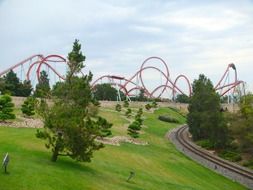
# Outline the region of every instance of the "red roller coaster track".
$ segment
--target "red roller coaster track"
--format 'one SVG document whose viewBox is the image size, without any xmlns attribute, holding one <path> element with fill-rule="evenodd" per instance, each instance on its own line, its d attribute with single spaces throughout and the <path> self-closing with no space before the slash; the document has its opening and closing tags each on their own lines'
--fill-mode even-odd
<svg viewBox="0 0 253 190">
<path fill-rule="evenodd" d="M 244 82 L 240 80 L 238 80 L 237 76 L 237 72 L 235 64 L 232 63 L 228 65 L 226 70 L 221 78 L 215 87 L 215 89 L 217 92 L 218 90 L 221 96 L 222 96 L 226 94 L 230 91 L 232 90 L 234 93 L 235 88 L 241 84 L 245 83 Z M 227 81 L 229 77 L 231 68 L 234 72 L 234 81 L 230 82 L 231 81 Z"/>
<path fill-rule="evenodd" d="M 40 54 L 36 54 L 36 55 L 31 56 L 22 61 L 7 69 L 1 72 L 0 73 L 0 78 L 11 70 L 13 70 L 26 64 L 27 65 L 29 64 L 28 68 L 26 72 L 26 80 L 30 80 L 31 72 L 35 65 L 37 65 L 36 73 L 37 79 L 38 80 L 39 80 L 41 68 L 42 65 L 45 65 L 51 70 L 60 78 L 64 80 L 64 75 L 60 74 L 50 63 L 59 62 L 67 64 L 66 59 L 59 55 L 50 55 L 46 56 L 46 57 Z"/>
<path fill-rule="evenodd" d="M 115 85 L 120 87 L 126 95 L 131 96 L 133 91 L 143 89 L 146 96 L 153 98 L 155 97 L 155 93 L 159 92 L 158 98 L 162 96 L 166 89 L 169 89 L 172 93 L 173 99 L 177 93 L 181 94 L 185 94 L 181 88 L 177 85 L 178 79 L 184 79 L 188 87 L 188 96 L 190 96 L 192 92 L 191 84 L 189 80 L 185 75 L 181 74 L 177 76 L 174 82 L 170 79 L 170 75 L 168 67 L 166 63 L 162 58 L 158 57 L 149 57 L 143 62 L 140 68 L 133 76 L 128 79 L 122 76 L 118 76 L 106 75 L 100 77 L 93 82 L 92 86 L 95 87 L 98 82 L 103 79 L 107 78 L 110 84 Z M 228 65 L 228 66 L 218 83 L 215 87 L 215 90 L 222 96 L 226 95 L 230 92 L 234 93 L 235 90 L 239 85 L 245 83 L 242 81 L 237 79 L 237 71 L 235 65 L 232 63 Z M 165 79 L 165 83 L 158 86 L 150 92 L 147 88 L 144 82 L 143 77 L 143 71 L 151 69 L 158 71 Z M 160 61 L 165 68 L 164 71 L 156 67 L 152 66 L 145 66 L 148 61 L 155 60 L 153 59 Z M 234 79 L 232 82 L 228 81 L 229 75 L 231 68 L 234 72 Z M 140 85 L 133 82 L 135 79 L 139 79 L 141 83 Z M 133 84 L 135 87 L 128 87 L 129 84 Z"/>
<path fill-rule="evenodd" d="M 155 97 L 161 98 L 160 97 L 162 96 L 166 89 L 170 89 L 172 91 L 173 97 L 174 97 L 176 93 L 185 94 L 176 84 L 179 78 L 181 78 L 185 79 L 186 83 L 187 83 L 189 92 L 188 96 L 190 96 L 192 92 L 191 90 L 191 86 L 190 82 L 186 76 L 184 75 L 179 75 L 175 81 L 171 81 L 168 67 L 166 63 L 162 58 L 153 56 L 155 57 L 150 57 L 145 60 L 142 64 L 140 68 L 133 76 L 128 79 L 124 77 L 120 76 L 114 77 L 116 76 L 106 75 L 102 76 L 93 82 L 92 86 L 95 87 L 97 83 L 101 80 L 105 78 L 107 78 L 110 84 L 114 85 L 118 85 L 120 88 L 120 90 L 123 90 L 127 96 L 132 96 L 132 92 L 136 90 L 144 90 L 145 95 L 149 97 L 154 98 L 156 93 L 160 92 L 159 93 L 159 95 Z M 158 86 L 152 91 L 149 91 L 146 86 L 144 82 L 143 76 L 143 72 L 146 70 L 152 70 L 150 69 L 158 71 L 162 75 L 165 80 L 165 83 Z M 156 60 L 160 62 L 164 67 L 165 68 L 165 72 L 161 70 L 161 69 L 154 66 L 145 66 L 150 60 Z M 135 79 L 139 79 L 141 84 L 140 85 L 133 82 Z M 130 87 L 129 83 L 134 85 L 134 87 Z"/>
<path fill-rule="evenodd" d="M 121 90 L 128 96 L 133 96 L 133 92 L 137 90 L 143 90 L 146 96 L 152 98 L 157 97 L 161 97 L 165 92 L 167 90 L 171 91 L 174 99 L 176 94 L 185 94 L 190 96 L 192 92 L 191 84 L 189 80 L 186 76 L 182 74 L 178 75 L 174 81 L 171 80 L 170 75 L 169 69 L 166 63 L 162 58 L 153 56 L 148 58 L 144 60 L 139 69 L 133 76 L 128 79 L 122 76 L 114 75 L 105 75 L 100 77 L 93 82 L 92 87 L 93 88 L 103 79 L 107 79 L 109 84 L 119 87 L 119 90 Z M 24 65 L 29 65 L 25 73 L 26 77 L 26 80 L 30 80 L 35 68 L 35 73 L 38 81 L 39 79 L 42 66 L 43 64 L 49 69 L 57 76 L 61 79 L 65 79 L 64 75 L 57 71 L 57 69 L 51 64 L 54 63 L 68 64 L 66 59 L 59 55 L 51 54 L 53 55 L 44 56 L 40 54 L 35 54 L 1 72 L 0 73 L 0 77 L 1 77 L 10 71 L 15 69 Z M 221 97 L 225 95 L 232 91 L 235 91 L 236 87 L 237 87 L 244 82 L 237 79 L 237 71 L 235 65 L 232 63 L 227 66 L 227 68 L 219 81 L 215 87 L 216 91 L 220 93 Z M 152 91 L 148 90 L 143 77 L 143 72 L 149 70 L 154 70 L 160 73 L 163 78 L 165 82 L 162 84 L 155 87 Z M 182 78 L 186 83 L 188 88 L 188 92 L 187 94 L 176 84 Z M 164 68 L 163 70 L 157 67 L 151 65 L 147 65 L 148 62 L 154 61 L 155 60 L 162 64 Z M 231 70 L 234 72 L 234 78 L 232 82 L 228 80 Z M 140 81 L 140 85 L 139 83 L 133 81 Z"/>
</svg>

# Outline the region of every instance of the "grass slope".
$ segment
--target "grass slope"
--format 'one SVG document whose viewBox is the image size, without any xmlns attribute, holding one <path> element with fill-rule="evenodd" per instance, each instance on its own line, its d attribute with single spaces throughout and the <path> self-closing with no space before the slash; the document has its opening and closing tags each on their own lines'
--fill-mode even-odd
<svg viewBox="0 0 253 190">
<path fill-rule="evenodd" d="M 168 189 L 173 190 L 195 190 L 199 189 L 208 190 L 240 190 L 245 188 L 240 185 L 225 178 L 195 163 L 176 150 L 174 146 L 164 137 L 166 132 L 177 125 L 170 124 L 157 120 L 158 115 L 166 113 L 172 114 L 184 122 L 183 118 L 175 112 L 169 109 L 163 108 L 153 113 L 145 113 L 146 119 L 144 123 L 148 128 L 142 129 L 146 132 L 141 135 L 141 139 L 149 142 L 148 146 L 135 145 L 126 143 L 120 146 L 114 146 L 108 145 L 103 149 L 94 154 L 94 158 L 91 163 L 78 163 L 68 158 L 60 158 L 55 164 L 50 161 L 51 154 L 44 146 L 44 142 L 35 137 L 35 129 L 12 128 L 0 127 L 0 155 L 2 158 L 7 151 L 10 155 L 10 163 L 9 167 L 10 175 L 5 175 L 2 171 L 0 174 L 0 190 L 67 190 L 71 189 L 76 190 L 82 190 L 86 189 L 97 190 L 123 190 L 127 189 L 138 190 L 158 190 Z M 101 115 L 105 116 L 115 124 L 113 131 L 117 135 L 122 135 L 126 129 L 120 131 L 119 127 L 127 123 L 118 113 L 111 111 L 102 111 Z M 136 175 L 129 183 L 126 180 L 130 171 L 135 171 Z"/>
</svg>

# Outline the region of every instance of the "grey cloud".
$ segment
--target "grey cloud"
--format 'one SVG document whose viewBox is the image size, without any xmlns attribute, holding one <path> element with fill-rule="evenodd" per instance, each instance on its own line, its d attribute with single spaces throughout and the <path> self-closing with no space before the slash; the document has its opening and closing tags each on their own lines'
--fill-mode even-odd
<svg viewBox="0 0 253 190">
<path fill-rule="evenodd" d="M 200 73 L 206 73 L 212 80 L 217 81 L 224 68 L 228 63 L 233 61 L 238 64 L 238 71 L 243 72 L 239 76 L 250 84 L 253 80 L 247 68 L 252 59 L 253 31 L 252 20 L 253 16 L 252 1 L 203 1 L 197 0 L 189 2 L 184 0 L 178 1 L 136 1 L 132 0 L 128 1 L 84 1 L 78 0 L 74 1 L 68 0 L 42 1 L 26 0 L 22 1 L 12 0 L 0 1 L 0 23 L 1 27 L 0 34 L 1 47 L 0 68 L 2 70 L 35 53 L 67 55 L 75 38 L 80 39 L 87 57 L 86 70 L 92 70 L 95 79 L 102 74 L 112 73 L 130 76 L 137 70 L 144 59 L 150 56 L 159 56 L 165 59 L 169 66 L 173 77 L 180 73 L 187 74 L 192 81 Z"/>
</svg>

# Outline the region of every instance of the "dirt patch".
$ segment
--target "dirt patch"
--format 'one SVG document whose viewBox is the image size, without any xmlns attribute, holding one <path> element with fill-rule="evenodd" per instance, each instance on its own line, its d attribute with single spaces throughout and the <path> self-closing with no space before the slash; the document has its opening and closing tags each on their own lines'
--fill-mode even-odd
<svg viewBox="0 0 253 190">
<path fill-rule="evenodd" d="M 112 137 L 106 137 L 102 139 L 97 139 L 97 141 L 102 143 L 107 144 L 118 146 L 120 146 L 121 143 L 129 143 L 139 145 L 148 145 L 148 142 L 144 142 L 137 139 L 132 138 L 124 136 L 116 136 Z"/>
<path fill-rule="evenodd" d="M 18 117 L 15 121 L 11 122 L 10 121 L 6 122 L 0 122 L 0 126 L 4 126 L 18 128 L 42 128 L 43 126 L 43 122 L 38 118 L 30 118 Z"/>
</svg>

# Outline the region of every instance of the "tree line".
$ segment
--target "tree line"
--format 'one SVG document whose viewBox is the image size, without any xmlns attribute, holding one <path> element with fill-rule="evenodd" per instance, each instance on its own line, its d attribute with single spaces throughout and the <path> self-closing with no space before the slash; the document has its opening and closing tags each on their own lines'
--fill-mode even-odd
<svg viewBox="0 0 253 190">
<path fill-rule="evenodd" d="M 0 78 L 0 90 L 1 94 L 8 94 L 12 96 L 28 97 L 29 96 L 33 93 L 33 96 L 36 97 L 45 97 L 50 91 L 50 87 L 48 75 L 44 70 L 40 72 L 40 77 L 38 83 L 35 88 L 35 91 L 33 91 L 33 87 L 30 80 L 25 80 L 22 82 L 18 77 L 16 73 L 11 70 L 6 74 L 6 75 Z"/>
</svg>

